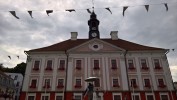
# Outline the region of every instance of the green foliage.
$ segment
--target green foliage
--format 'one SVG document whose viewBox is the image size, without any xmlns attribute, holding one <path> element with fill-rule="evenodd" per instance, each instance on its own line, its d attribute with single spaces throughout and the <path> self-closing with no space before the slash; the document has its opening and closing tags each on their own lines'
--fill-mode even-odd
<svg viewBox="0 0 177 100">
<path fill-rule="evenodd" d="M 0 66 L 0 70 L 4 72 L 15 73 L 20 73 L 24 76 L 26 68 L 26 63 L 23 62 L 19 64 L 18 63 L 16 67 L 12 68 L 7 68 L 6 66 L 6 68 L 2 66 Z"/>
</svg>

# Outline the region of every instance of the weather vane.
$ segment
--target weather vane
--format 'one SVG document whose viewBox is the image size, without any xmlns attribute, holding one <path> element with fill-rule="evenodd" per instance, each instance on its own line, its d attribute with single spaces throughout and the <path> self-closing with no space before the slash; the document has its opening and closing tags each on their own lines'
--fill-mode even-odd
<svg viewBox="0 0 177 100">
<path fill-rule="evenodd" d="M 94 12 L 94 0 L 92 0 L 92 8 Z"/>
</svg>

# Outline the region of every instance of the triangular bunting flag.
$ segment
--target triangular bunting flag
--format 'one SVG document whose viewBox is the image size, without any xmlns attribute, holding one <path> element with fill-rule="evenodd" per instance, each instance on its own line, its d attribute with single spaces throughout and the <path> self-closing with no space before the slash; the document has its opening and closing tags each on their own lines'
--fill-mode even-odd
<svg viewBox="0 0 177 100">
<path fill-rule="evenodd" d="M 111 10 L 108 8 L 104 8 L 107 10 L 112 14 Z"/>
<path fill-rule="evenodd" d="M 145 5 L 145 7 L 148 13 L 149 7 L 149 5 Z"/>
<path fill-rule="evenodd" d="M 19 59 L 19 56 L 16 57 Z"/>
<path fill-rule="evenodd" d="M 71 12 L 76 10 L 74 9 L 67 9 L 69 10 L 65 10 Z"/>
<path fill-rule="evenodd" d="M 10 60 L 11 58 L 11 56 L 7 56 L 9 57 Z"/>
<path fill-rule="evenodd" d="M 129 6 L 124 6 L 123 9 L 123 17 L 125 12 L 125 11 L 128 7 Z"/>
<path fill-rule="evenodd" d="M 49 13 L 53 13 L 53 10 L 46 10 L 47 15 L 49 16 Z"/>
<path fill-rule="evenodd" d="M 15 18 L 19 19 L 20 18 L 16 16 L 16 12 L 14 11 L 9 11 Z"/>
<path fill-rule="evenodd" d="M 28 11 L 28 12 L 31 17 L 32 18 L 33 18 L 32 15 L 32 11 Z"/>
<path fill-rule="evenodd" d="M 167 3 L 164 3 L 165 7 L 166 7 L 166 11 L 168 11 L 168 7 Z"/>
<path fill-rule="evenodd" d="M 91 12 L 88 8 L 87 11 L 87 12 L 91 14 Z"/>
</svg>

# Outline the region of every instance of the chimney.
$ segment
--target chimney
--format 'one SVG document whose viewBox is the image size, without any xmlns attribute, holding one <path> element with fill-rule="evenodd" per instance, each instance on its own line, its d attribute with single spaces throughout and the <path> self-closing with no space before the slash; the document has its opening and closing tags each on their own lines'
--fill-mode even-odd
<svg viewBox="0 0 177 100">
<path fill-rule="evenodd" d="M 111 34 L 111 39 L 114 40 L 118 40 L 118 31 L 111 31 L 110 36 Z"/>
<path fill-rule="evenodd" d="M 76 32 L 71 32 L 71 40 L 77 40 L 77 35 L 79 34 Z"/>
</svg>

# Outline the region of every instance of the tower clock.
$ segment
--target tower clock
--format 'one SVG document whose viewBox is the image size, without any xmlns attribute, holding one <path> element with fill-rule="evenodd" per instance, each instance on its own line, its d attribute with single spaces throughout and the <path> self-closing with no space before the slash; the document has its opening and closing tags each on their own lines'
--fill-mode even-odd
<svg viewBox="0 0 177 100">
<path fill-rule="evenodd" d="M 99 21 L 96 17 L 96 14 L 93 12 L 95 11 L 93 11 L 90 16 L 90 19 L 88 20 L 89 30 L 89 39 L 96 38 L 100 38 L 99 29 Z"/>
</svg>

